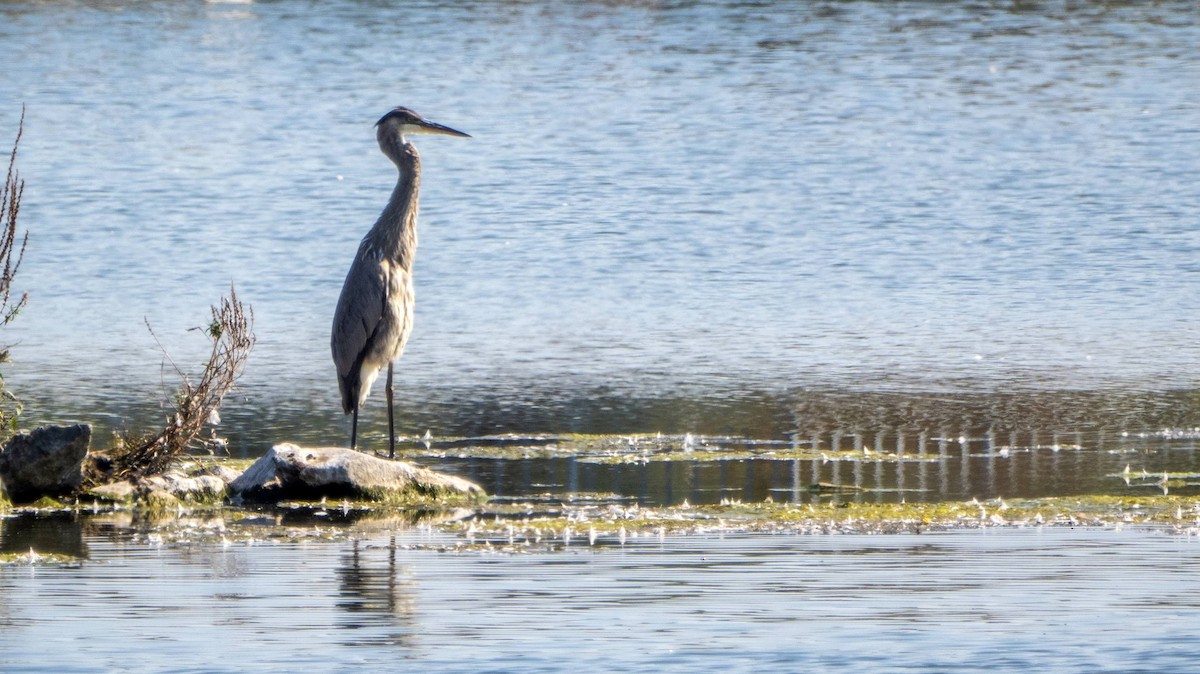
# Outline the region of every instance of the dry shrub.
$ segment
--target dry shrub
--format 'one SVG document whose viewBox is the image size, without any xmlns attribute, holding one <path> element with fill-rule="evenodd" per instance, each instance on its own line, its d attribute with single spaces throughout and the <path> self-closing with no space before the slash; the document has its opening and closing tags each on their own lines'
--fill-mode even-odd
<svg viewBox="0 0 1200 674">
<path fill-rule="evenodd" d="M 155 436 L 133 439 L 126 437 L 119 438 L 115 447 L 106 452 L 107 464 L 103 469 L 103 481 L 129 479 L 163 472 L 179 456 L 188 450 L 201 448 L 211 441 L 199 437 L 206 424 L 217 421 L 219 407 L 240 376 L 255 342 L 252 310 L 244 308 L 232 287 L 229 296 L 212 308 L 212 321 L 203 330 L 213 343 L 210 356 L 198 380 L 194 383 L 188 375 L 178 367 L 163 348 L 164 357 L 183 382 L 176 395 L 173 408 L 169 411 L 165 428 Z M 91 482 L 100 482 L 99 475 L 92 475 Z"/>
<path fill-rule="evenodd" d="M 16 167 L 16 161 L 19 143 L 23 133 L 25 110 L 22 106 L 22 112 L 12 150 L 5 180 L 0 190 L 0 327 L 8 325 L 28 302 L 28 293 L 23 293 L 14 301 L 12 297 L 12 287 L 15 276 L 22 262 L 28 240 L 28 230 L 19 236 L 17 224 L 24 187 L 24 181 L 20 179 Z M 0 428 L 9 431 L 14 429 L 21 410 L 20 403 L 5 386 L 3 376 L 0 374 Z M 9 362 L 9 347 L 0 345 L 0 363 Z"/>
</svg>

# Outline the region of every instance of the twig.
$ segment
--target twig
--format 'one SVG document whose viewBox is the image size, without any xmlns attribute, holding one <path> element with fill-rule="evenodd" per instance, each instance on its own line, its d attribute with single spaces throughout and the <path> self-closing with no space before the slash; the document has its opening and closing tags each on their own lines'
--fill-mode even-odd
<svg viewBox="0 0 1200 674">
<path fill-rule="evenodd" d="M 111 465 L 105 477 L 112 480 L 128 479 L 161 472 L 176 458 L 192 447 L 205 441 L 197 439 L 204 427 L 218 417 L 217 412 L 224 398 L 233 388 L 243 369 L 256 340 L 253 331 L 253 311 L 242 306 L 232 286 L 229 296 L 212 308 L 212 321 L 203 330 L 212 342 L 212 350 L 203 371 L 195 384 L 176 364 L 151 329 L 151 334 L 181 379 L 181 387 L 175 397 L 175 406 L 168 416 L 165 428 L 155 436 L 138 441 L 122 442 L 110 453 Z"/>
<path fill-rule="evenodd" d="M 12 322 L 28 300 L 28 293 L 24 292 L 16 302 L 12 302 L 12 290 L 13 282 L 23 260 L 29 236 L 28 230 L 19 238 L 20 244 L 18 249 L 17 225 L 24 185 L 15 167 L 19 144 L 23 134 L 25 107 L 23 106 L 16 136 L 11 152 L 5 180 L 0 189 L 0 328 Z M 15 430 L 16 421 L 22 410 L 21 402 L 6 387 L 0 375 L 0 429 Z M 10 350 L 9 344 L 0 347 L 0 363 L 8 362 Z"/>
</svg>

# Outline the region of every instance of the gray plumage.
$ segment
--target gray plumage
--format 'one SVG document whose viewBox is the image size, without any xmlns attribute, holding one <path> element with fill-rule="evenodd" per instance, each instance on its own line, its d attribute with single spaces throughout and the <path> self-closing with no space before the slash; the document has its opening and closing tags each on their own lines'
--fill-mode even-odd
<svg viewBox="0 0 1200 674">
<path fill-rule="evenodd" d="M 385 392 L 388 406 L 389 455 L 394 457 L 395 443 L 392 385 L 393 365 L 403 352 L 412 329 L 414 298 L 412 271 L 417 241 L 418 195 L 421 175 L 419 153 L 404 136 L 421 133 L 470 137 L 464 133 L 426 120 L 412 110 L 398 107 L 384 115 L 376 125 L 379 148 L 397 166 L 399 177 L 388 203 L 372 228 L 363 239 L 345 280 L 335 313 L 331 337 L 331 351 L 336 368 L 344 413 L 353 415 L 350 447 L 356 446 L 358 413 L 382 367 L 388 368 Z"/>
</svg>

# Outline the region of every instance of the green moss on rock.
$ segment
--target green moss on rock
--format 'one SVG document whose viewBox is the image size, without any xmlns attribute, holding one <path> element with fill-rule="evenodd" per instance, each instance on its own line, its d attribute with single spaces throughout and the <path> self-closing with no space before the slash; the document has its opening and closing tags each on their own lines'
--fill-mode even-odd
<svg viewBox="0 0 1200 674">
<path fill-rule="evenodd" d="M 137 501 L 137 505 L 141 508 L 151 513 L 156 513 L 174 511 L 178 510 L 182 505 L 181 500 L 166 491 L 156 490 L 147 493 Z"/>
<path fill-rule="evenodd" d="M 60 510 L 67 507 L 63 502 L 48 496 L 43 496 L 27 506 L 32 509 L 49 510 Z"/>
</svg>

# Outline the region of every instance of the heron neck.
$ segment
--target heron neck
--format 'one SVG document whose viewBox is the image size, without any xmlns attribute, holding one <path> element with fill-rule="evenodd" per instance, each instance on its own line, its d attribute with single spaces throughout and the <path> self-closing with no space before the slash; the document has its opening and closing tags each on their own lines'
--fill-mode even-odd
<svg viewBox="0 0 1200 674">
<path fill-rule="evenodd" d="M 420 177 L 420 159 L 415 147 L 408 143 L 401 141 L 391 146 L 382 146 L 383 151 L 396 164 L 399 174 L 397 183 L 387 204 L 368 236 L 369 240 L 383 258 L 389 259 L 406 271 L 411 271 L 417 245 L 418 196 Z"/>
</svg>

